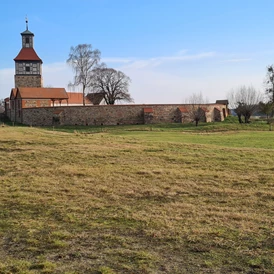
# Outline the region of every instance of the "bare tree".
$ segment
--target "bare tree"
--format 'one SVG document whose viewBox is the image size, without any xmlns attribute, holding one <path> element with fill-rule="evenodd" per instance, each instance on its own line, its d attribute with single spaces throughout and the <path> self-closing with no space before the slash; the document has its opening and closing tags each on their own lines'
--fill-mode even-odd
<svg viewBox="0 0 274 274">
<path fill-rule="evenodd" d="M 238 117 L 239 123 L 243 123 L 242 116 L 244 117 L 244 121 L 245 123 L 249 123 L 250 122 L 250 118 L 254 113 L 254 112 L 258 110 L 259 103 L 262 101 L 262 94 L 253 87 L 252 86 L 248 87 L 244 86 L 240 86 L 236 91 L 232 91 L 228 94 L 228 98 L 230 106 L 230 108 L 234 109 Z"/>
<path fill-rule="evenodd" d="M 93 70 L 92 82 L 91 85 L 93 93 L 102 93 L 104 97 L 106 104 L 114 105 L 116 101 L 121 101 L 134 102 L 130 95 L 128 90 L 129 88 L 130 78 L 120 71 L 111 68 L 107 68 L 104 66 L 102 66 Z"/>
<path fill-rule="evenodd" d="M 5 110 L 6 112 L 5 107 L 5 103 L 4 99 L 0 99 L 0 121 L 4 119 L 5 115 Z"/>
<path fill-rule="evenodd" d="M 273 104 L 274 102 L 274 65 L 271 65 L 267 67 L 267 71 L 265 83 L 266 85 L 266 93 L 270 95 L 270 99 Z"/>
<path fill-rule="evenodd" d="M 266 114 L 268 120 L 273 111 L 274 107 L 274 103 L 270 102 L 272 101 L 266 102 L 262 102 L 262 100 L 259 104 L 259 109 L 262 113 Z"/>
<path fill-rule="evenodd" d="M 80 86 L 82 87 L 83 99 L 83 105 L 85 105 L 85 95 L 86 89 L 90 87 L 92 79 L 92 70 L 99 64 L 100 60 L 100 56 L 101 54 L 99 50 L 94 50 L 92 49 L 92 45 L 88 44 L 80 44 L 75 47 L 71 47 L 69 55 L 69 58 L 67 59 L 67 63 L 71 66 L 75 74 L 73 83 L 68 84 L 74 86 Z"/>
<path fill-rule="evenodd" d="M 229 100 L 229 105 L 230 109 L 232 109 L 236 114 L 238 118 L 239 123 L 243 123 L 242 116 L 243 112 L 241 106 L 242 106 L 241 99 L 239 93 L 233 90 L 232 90 L 227 94 L 228 102 Z"/>
<path fill-rule="evenodd" d="M 271 65 L 267 67 L 267 72 L 265 81 L 266 89 L 266 93 L 269 97 L 270 103 L 274 104 L 274 65 Z M 272 110 L 270 114 L 272 118 L 274 115 L 274 110 L 272 107 Z"/>
<path fill-rule="evenodd" d="M 186 99 L 186 103 L 189 105 L 187 109 L 189 118 L 193 121 L 194 121 L 196 126 L 198 126 L 198 123 L 204 118 L 205 114 L 205 110 L 203 110 L 203 105 L 206 104 L 206 100 L 203 96 L 201 92 L 199 93 L 194 93 L 189 97 Z"/>
</svg>

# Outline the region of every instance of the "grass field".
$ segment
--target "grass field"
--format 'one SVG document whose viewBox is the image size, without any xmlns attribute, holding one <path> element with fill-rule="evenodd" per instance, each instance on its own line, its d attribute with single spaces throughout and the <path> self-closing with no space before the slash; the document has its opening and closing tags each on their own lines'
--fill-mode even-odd
<svg viewBox="0 0 274 274">
<path fill-rule="evenodd" d="M 188 126 L 176 125 L 59 128 L 0 127 L 0 273 L 91 273 L 95 274 L 134 273 L 274 273 L 274 132 L 265 124 L 240 125 L 232 123 L 203 124 L 197 128 Z"/>
</svg>

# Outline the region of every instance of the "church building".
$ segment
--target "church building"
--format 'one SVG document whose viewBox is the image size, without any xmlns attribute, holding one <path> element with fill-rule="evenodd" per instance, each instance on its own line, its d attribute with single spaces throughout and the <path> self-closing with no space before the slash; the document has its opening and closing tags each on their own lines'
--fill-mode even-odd
<svg viewBox="0 0 274 274">
<path fill-rule="evenodd" d="M 15 87 L 11 91 L 9 101 L 9 109 L 7 110 L 7 114 L 12 121 L 22 123 L 22 109 L 26 108 L 41 107 L 50 107 L 56 105 L 60 105 L 64 100 L 68 105 L 68 96 L 66 90 L 63 88 L 43 88 L 42 71 L 42 59 L 37 54 L 34 48 L 34 35 L 28 28 L 28 20 L 26 20 L 26 30 L 21 33 L 22 41 L 22 47 L 18 55 L 14 58 L 15 64 L 15 70 L 14 83 Z"/>
</svg>

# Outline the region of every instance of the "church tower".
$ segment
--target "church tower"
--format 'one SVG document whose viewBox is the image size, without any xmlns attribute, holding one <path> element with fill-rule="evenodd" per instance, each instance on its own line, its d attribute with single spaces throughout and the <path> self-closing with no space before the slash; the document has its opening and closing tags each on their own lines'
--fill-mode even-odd
<svg viewBox="0 0 274 274">
<path fill-rule="evenodd" d="M 42 87 L 42 61 L 39 57 L 35 51 L 33 47 L 34 43 L 34 34 L 28 30 L 28 21 L 26 18 L 26 30 L 21 33 L 22 39 L 22 48 L 19 53 L 14 59 L 15 63 L 15 87 Z"/>
</svg>

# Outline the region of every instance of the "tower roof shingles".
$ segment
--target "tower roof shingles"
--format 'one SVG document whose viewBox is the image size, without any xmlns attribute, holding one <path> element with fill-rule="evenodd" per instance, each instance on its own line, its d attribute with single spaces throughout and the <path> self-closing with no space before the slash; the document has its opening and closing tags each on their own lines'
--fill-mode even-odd
<svg viewBox="0 0 274 274">
<path fill-rule="evenodd" d="M 68 96 L 66 90 L 63 88 L 44 88 L 26 87 L 21 87 L 23 88 L 18 88 L 18 91 L 16 97 L 18 97 L 18 96 L 23 99 L 50 99 L 54 100 L 59 99 L 68 99 Z"/>
<path fill-rule="evenodd" d="M 38 61 L 42 62 L 42 61 L 37 54 L 33 48 L 22 48 L 19 53 L 14 59 L 14 61 Z"/>
<path fill-rule="evenodd" d="M 20 34 L 22 35 L 30 35 L 34 36 L 34 34 L 27 29 L 26 31 L 25 29 L 25 31 Z"/>
</svg>

